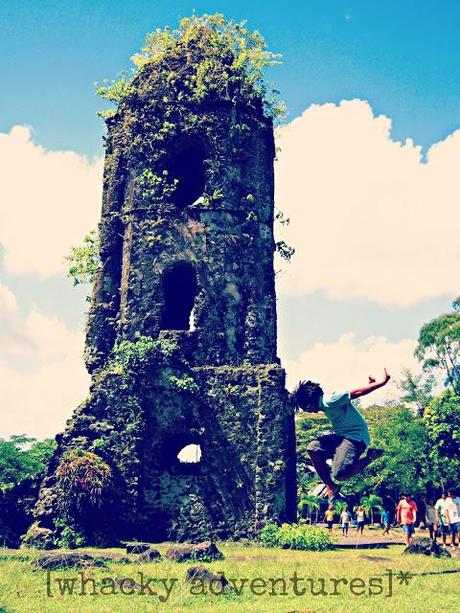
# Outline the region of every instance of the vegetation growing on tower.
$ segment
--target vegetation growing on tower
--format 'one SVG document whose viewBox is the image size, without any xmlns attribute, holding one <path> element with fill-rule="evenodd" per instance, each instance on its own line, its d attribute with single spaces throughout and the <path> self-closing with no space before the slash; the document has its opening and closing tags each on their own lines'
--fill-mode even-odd
<svg viewBox="0 0 460 613">
<path fill-rule="evenodd" d="M 270 51 L 260 32 L 248 30 L 245 22 L 226 20 L 222 14 L 204 15 L 182 19 L 177 29 L 166 28 L 157 30 L 147 35 L 144 47 L 132 57 L 134 68 L 121 74 L 117 80 L 103 83 L 96 91 L 101 97 L 115 104 L 116 108 L 100 113 L 105 117 L 113 116 L 124 99 L 136 94 L 139 87 L 138 76 L 147 70 L 150 74 L 155 73 L 156 82 L 164 80 L 167 89 L 163 102 L 172 103 L 176 101 L 201 102 L 218 98 L 247 105 L 263 103 L 265 115 L 279 120 L 284 114 L 285 107 L 278 97 L 278 92 L 266 84 L 264 77 L 266 68 L 279 63 L 281 56 Z"/>
</svg>

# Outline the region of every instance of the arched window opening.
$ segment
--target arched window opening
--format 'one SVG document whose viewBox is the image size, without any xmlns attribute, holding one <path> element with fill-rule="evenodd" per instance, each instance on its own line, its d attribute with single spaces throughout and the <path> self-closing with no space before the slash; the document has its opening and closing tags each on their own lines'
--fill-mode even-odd
<svg viewBox="0 0 460 613">
<path fill-rule="evenodd" d="M 177 455 L 177 458 L 181 464 L 197 464 L 201 462 L 201 456 L 202 454 L 200 445 L 192 443 L 185 446 L 181 449 Z"/>
<path fill-rule="evenodd" d="M 191 475 L 200 475 L 202 470 L 202 450 L 200 438 L 195 433 L 179 432 L 172 435 L 165 440 L 161 452 L 161 464 L 164 469 L 174 474 Z"/>
<path fill-rule="evenodd" d="M 204 165 L 205 153 L 203 146 L 198 142 L 193 140 L 189 140 L 184 142 L 172 152 L 170 166 L 170 175 L 173 180 L 177 180 L 177 184 L 173 197 L 175 203 L 181 210 L 194 203 L 203 195 L 206 181 Z"/>
<path fill-rule="evenodd" d="M 191 264 L 185 263 L 179 263 L 164 272 L 163 276 L 164 308 L 161 329 L 180 330 L 190 330 L 192 323 L 194 327 L 194 315 L 192 318 L 192 313 L 197 292 L 197 283 L 195 270 Z"/>
</svg>

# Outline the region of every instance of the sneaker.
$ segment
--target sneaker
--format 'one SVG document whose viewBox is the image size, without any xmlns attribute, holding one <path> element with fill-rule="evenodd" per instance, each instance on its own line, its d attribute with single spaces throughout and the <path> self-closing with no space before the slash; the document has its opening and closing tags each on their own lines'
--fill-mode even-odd
<svg viewBox="0 0 460 613">
<path fill-rule="evenodd" d="M 383 449 L 375 448 L 371 448 L 371 447 L 367 449 L 367 452 L 365 457 L 370 458 L 372 461 L 380 457 L 384 454 L 384 450 Z"/>
</svg>

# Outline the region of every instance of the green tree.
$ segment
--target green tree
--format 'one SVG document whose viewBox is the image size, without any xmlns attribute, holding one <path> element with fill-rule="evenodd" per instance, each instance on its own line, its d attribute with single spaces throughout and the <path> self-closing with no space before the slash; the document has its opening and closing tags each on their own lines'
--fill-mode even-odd
<svg viewBox="0 0 460 613">
<path fill-rule="evenodd" d="M 432 472 L 439 484 L 444 489 L 450 486 L 458 486 L 460 475 L 460 397 L 451 389 L 447 389 L 431 403 L 426 410 L 424 416 L 424 422 L 429 443 L 427 450 Z"/>
<path fill-rule="evenodd" d="M 453 302 L 453 312 L 442 315 L 427 323 L 421 328 L 415 353 L 416 357 L 421 361 L 425 370 L 430 371 L 441 371 L 445 373 L 446 383 L 454 389 L 457 395 L 460 395 L 460 297 Z"/>
<path fill-rule="evenodd" d="M 88 284 L 92 285 L 94 280 L 95 274 L 100 264 L 99 251 L 99 238 L 96 230 L 93 230 L 84 237 L 82 246 L 72 247 L 69 254 L 65 257 L 65 261 L 69 264 L 68 275 L 73 281 L 74 286 L 82 284 Z"/>
<path fill-rule="evenodd" d="M 365 510 L 366 514 L 370 515 L 371 524 L 374 524 L 374 518 L 373 513 L 374 509 L 381 511 L 383 510 L 383 500 L 380 496 L 371 493 L 364 497 L 360 499 L 360 504 Z"/>
<path fill-rule="evenodd" d="M 425 376 L 422 374 L 416 375 L 408 369 L 403 371 L 403 378 L 398 384 L 399 389 L 403 392 L 401 399 L 404 403 L 415 406 L 416 413 L 419 417 L 423 416 L 424 411 L 433 399 L 432 393 L 436 383 L 436 378 L 432 374 Z"/>
<path fill-rule="evenodd" d="M 52 455 L 56 445 L 55 441 L 51 439 L 46 439 L 42 441 L 38 441 L 34 438 L 28 437 L 24 435 L 13 435 L 8 440 L 0 439 L 0 489 L 6 491 L 28 478 L 37 476 L 43 472 Z"/>
<path fill-rule="evenodd" d="M 318 516 L 318 511 L 320 510 L 321 498 L 314 496 L 310 495 L 303 491 L 298 491 L 298 509 L 302 516 L 305 517 L 305 512 L 311 523 L 312 517 L 312 511 L 316 511 Z"/>
<path fill-rule="evenodd" d="M 340 515 L 345 508 L 348 507 L 348 503 L 346 501 L 342 500 L 336 500 L 334 504 L 334 512 L 340 516 Z"/>
<path fill-rule="evenodd" d="M 436 475 L 429 470 L 427 459 L 427 452 L 428 442 L 424 421 L 416 416 L 406 407 L 386 407 L 375 406 L 364 410 L 365 417 L 369 425 L 373 446 L 384 449 L 384 454 L 369 465 L 364 472 L 352 478 L 344 484 L 344 491 L 365 496 L 375 494 L 384 499 L 390 499 L 395 505 L 402 491 L 408 491 L 415 495 L 424 494 L 431 478 L 436 479 Z"/>
</svg>

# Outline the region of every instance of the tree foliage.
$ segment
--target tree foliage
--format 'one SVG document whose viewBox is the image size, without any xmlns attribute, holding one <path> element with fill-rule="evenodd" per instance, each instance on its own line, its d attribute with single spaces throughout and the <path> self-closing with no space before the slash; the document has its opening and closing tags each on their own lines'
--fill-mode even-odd
<svg viewBox="0 0 460 613">
<path fill-rule="evenodd" d="M 284 115 L 284 105 L 278 100 L 278 92 L 266 84 L 264 78 L 266 68 L 280 63 L 280 54 L 272 54 L 260 32 L 250 32 L 243 21 L 226 20 L 222 14 L 209 14 L 182 19 L 177 29 L 167 27 L 148 34 L 143 49 L 132 57 L 134 65 L 130 72 L 121 74 L 117 80 L 105 83 L 97 89 L 97 94 L 118 106 L 128 96 L 134 93 L 136 86 L 135 77 L 147 67 L 154 67 L 158 73 L 165 73 L 171 93 L 175 94 L 175 99 L 197 102 L 216 97 L 234 101 L 249 103 L 258 99 L 262 101 L 267 116 L 278 118 Z"/>
<path fill-rule="evenodd" d="M 425 370 L 435 372 L 440 370 L 445 373 L 446 383 L 454 389 L 457 395 L 460 395 L 460 297 L 453 302 L 453 312 L 442 315 L 427 323 L 421 328 L 415 353 L 416 357 L 421 361 Z"/>
<path fill-rule="evenodd" d="M 457 487 L 460 480 L 460 397 L 453 390 L 448 389 L 435 399 L 426 410 L 424 416 L 424 423 L 429 444 L 427 448 L 427 453 L 434 473 L 437 477 L 443 489 L 450 487 Z"/>
<path fill-rule="evenodd" d="M 362 497 L 360 501 L 360 507 L 361 505 L 368 516 L 369 514 L 372 525 L 374 522 L 374 514 L 373 516 L 374 509 L 382 511 L 384 507 L 384 503 L 382 498 L 376 494 L 371 493 L 366 496 Z"/>
<path fill-rule="evenodd" d="M 44 470 L 51 457 L 56 445 L 55 441 L 51 439 L 46 439 L 42 441 L 23 435 L 13 435 L 8 440 L 0 439 L 0 489 L 5 491 L 20 483 L 26 479 L 35 477 L 41 474 Z"/>
<path fill-rule="evenodd" d="M 424 411 L 433 399 L 432 393 L 436 383 L 436 377 L 432 374 L 428 375 L 420 374 L 416 375 L 408 369 L 403 371 L 403 379 L 399 382 L 398 387 L 404 393 L 401 397 L 402 402 L 407 403 L 411 406 L 414 406 L 418 416 L 423 416 Z"/>
<path fill-rule="evenodd" d="M 369 407 L 364 413 L 368 422 L 373 446 L 381 448 L 385 451 L 382 456 L 370 464 L 365 471 L 347 482 L 346 489 L 364 496 L 375 494 L 386 500 L 391 500 L 395 504 L 404 490 L 416 495 L 425 494 L 427 482 L 431 477 L 427 464 L 427 438 L 424 424 L 422 420 L 414 415 L 407 407 Z"/>
<path fill-rule="evenodd" d="M 92 230 L 84 237 L 82 246 L 72 247 L 70 253 L 64 259 L 69 265 L 68 275 L 73 281 L 74 286 L 81 284 L 92 284 L 94 280 L 95 274 L 100 264 L 99 251 L 99 238 L 96 230 Z"/>
<path fill-rule="evenodd" d="M 90 507 L 100 507 L 103 499 L 112 482 L 112 470 L 104 460 L 97 454 L 80 449 L 73 449 L 64 453 L 55 473 L 59 485 L 65 493 L 65 499 L 69 504 L 79 510 Z"/>
</svg>

